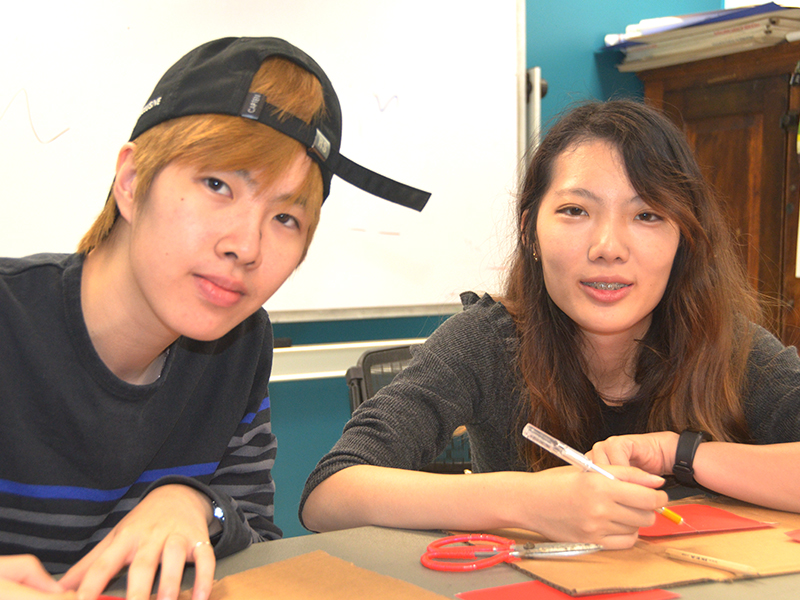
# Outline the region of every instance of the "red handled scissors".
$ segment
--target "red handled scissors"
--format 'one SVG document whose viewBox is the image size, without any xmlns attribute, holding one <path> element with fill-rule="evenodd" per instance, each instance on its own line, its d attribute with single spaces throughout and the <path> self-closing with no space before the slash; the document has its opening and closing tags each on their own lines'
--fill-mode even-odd
<svg viewBox="0 0 800 600">
<path fill-rule="evenodd" d="M 446 571 L 470 571 L 490 567 L 503 562 L 511 562 L 524 558 L 553 558 L 591 553 L 603 549 L 601 545 L 586 543 L 544 543 L 517 545 L 514 540 L 488 534 L 465 534 L 445 537 L 431 543 L 421 558 L 422 565 L 433 570 Z M 451 546 L 462 541 L 473 545 Z"/>
</svg>

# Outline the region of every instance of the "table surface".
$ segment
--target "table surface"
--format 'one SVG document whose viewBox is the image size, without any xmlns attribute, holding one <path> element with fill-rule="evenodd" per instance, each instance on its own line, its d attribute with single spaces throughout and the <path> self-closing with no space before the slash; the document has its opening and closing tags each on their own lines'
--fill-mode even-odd
<svg viewBox="0 0 800 600">
<path fill-rule="evenodd" d="M 529 581 L 531 577 L 506 564 L 475 572 L 447 573 L 429 570 L 420 564 L 419 559 L 429 542 L 442 536 L 442 532 L 401 530 L 375 527 L 362 527 L 348 530 L 288 538 L 256 544 L 239 553 L 219 561 L 215 575 L 217 579 L 245 570 L 276 562 L 317 550 L 321 550 L 366 569 L 409 582 L 441 595 L 452 598 L 459 592 Z M 800 573 L 732 582 L 706 583 L 670 588 L 686 600 L 742 600 L 746 599 L 773 600 L 796 600 L 800 595 Z M 113 584 L 110 594 L 124 594 L 124 577 Z M 185 584 L 190 587 L 193 574 L 190 568 L 185 577 Z"/>
</svg>

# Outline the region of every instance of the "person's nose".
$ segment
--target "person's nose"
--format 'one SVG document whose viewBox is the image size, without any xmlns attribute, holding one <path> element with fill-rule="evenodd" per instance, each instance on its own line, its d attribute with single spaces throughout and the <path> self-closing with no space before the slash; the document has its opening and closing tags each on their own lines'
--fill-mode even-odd
<svg viewBox="0 0 800 600">
<path fill-rule="evenodd" d="M 217 251 L 220 255 L 233 260 L 238 264 L 250 268 L 260 265 L 262 258 L 262 242 L 263 234 L 260 220 L 250 214 L 229 224 L 225 233 L 220 239 L 217 245 Z"/>
<path fill-rule="evenodd" d="M 629 244 L 628 228 L 622 218 L 611 215 L 598 221 L 594 228 L 589 250 L 589 261 L 603 260 L 610 263 L 619 261 L 624 262 L 628 260 L 630 251 Z"/>
</svg>

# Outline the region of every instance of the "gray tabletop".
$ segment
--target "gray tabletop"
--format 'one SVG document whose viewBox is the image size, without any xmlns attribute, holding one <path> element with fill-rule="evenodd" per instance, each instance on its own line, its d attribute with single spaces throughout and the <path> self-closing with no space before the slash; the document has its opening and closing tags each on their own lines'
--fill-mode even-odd
<svg viewBox="0 0 800 600">
<path fill-rule="evenodd" d="M 245 570 L 276 562 L 316 550 L 321 550 L 366 569 L 409 582 L 452 599 L 459 592 L 529 581 L 531 577 L 505 564 L 475 572 L 447 573 L 432 571 L 422 566 L 418 560 L 430 541 L 442 536 L 440 532 L 413 531 L 370 527 L 363 527 L 348 530 L 290 538 L 256 544 L 244 551 L 219 561 L 215 575 L 217 579 Z M 685 600 L 742 600 L 746 599 L 773 600 L 797 600 L 800 596 L 800 573 L 796 574 L 732 582 L 698 584 L 671 588 Z M 110 593 L 124 594 L 124 577 L 112 586 Z M 190 587 L 193 575 L 190 568 L 185 577 L 185 585 Z"/>
</svg>

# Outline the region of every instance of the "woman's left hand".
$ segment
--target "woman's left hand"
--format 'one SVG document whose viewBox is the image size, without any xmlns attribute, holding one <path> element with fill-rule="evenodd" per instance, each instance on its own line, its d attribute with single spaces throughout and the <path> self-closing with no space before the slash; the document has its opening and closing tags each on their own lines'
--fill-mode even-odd
<svg viewBox="0 0 800 600">
<path fill-rule="evenodd" d="M 81 599 L 92 600 L 102 593 L 109 582 L 127 564 L 127 599 L 132 600 L 148 600 L 150 596 L 157 569 L 161 567 L 157 600 L 172 600 L 178 597 L 185 564 L 192 561 L 196 567 L 192 600 L 206 600 L 210 593 L 215 567 L 215 555 L 209 540 L 210 500 L 202 493 L 186 485 L 170 484 L 155 488 L 88 554 L 68 571 L 60 581 L 68 589 L 77 589 Z"/>
<path fill-rule="evenodd" d="M 653 474 L 660 475 L 672 473 L 677 445 L 679 437 L 677 433 L 665 431 L 653 433 L 618 436 L 613 436 L 601 442 L 596 443 L 586 456 L 597 465 L 613 465 L 634 466 Z"/>
</svg>

